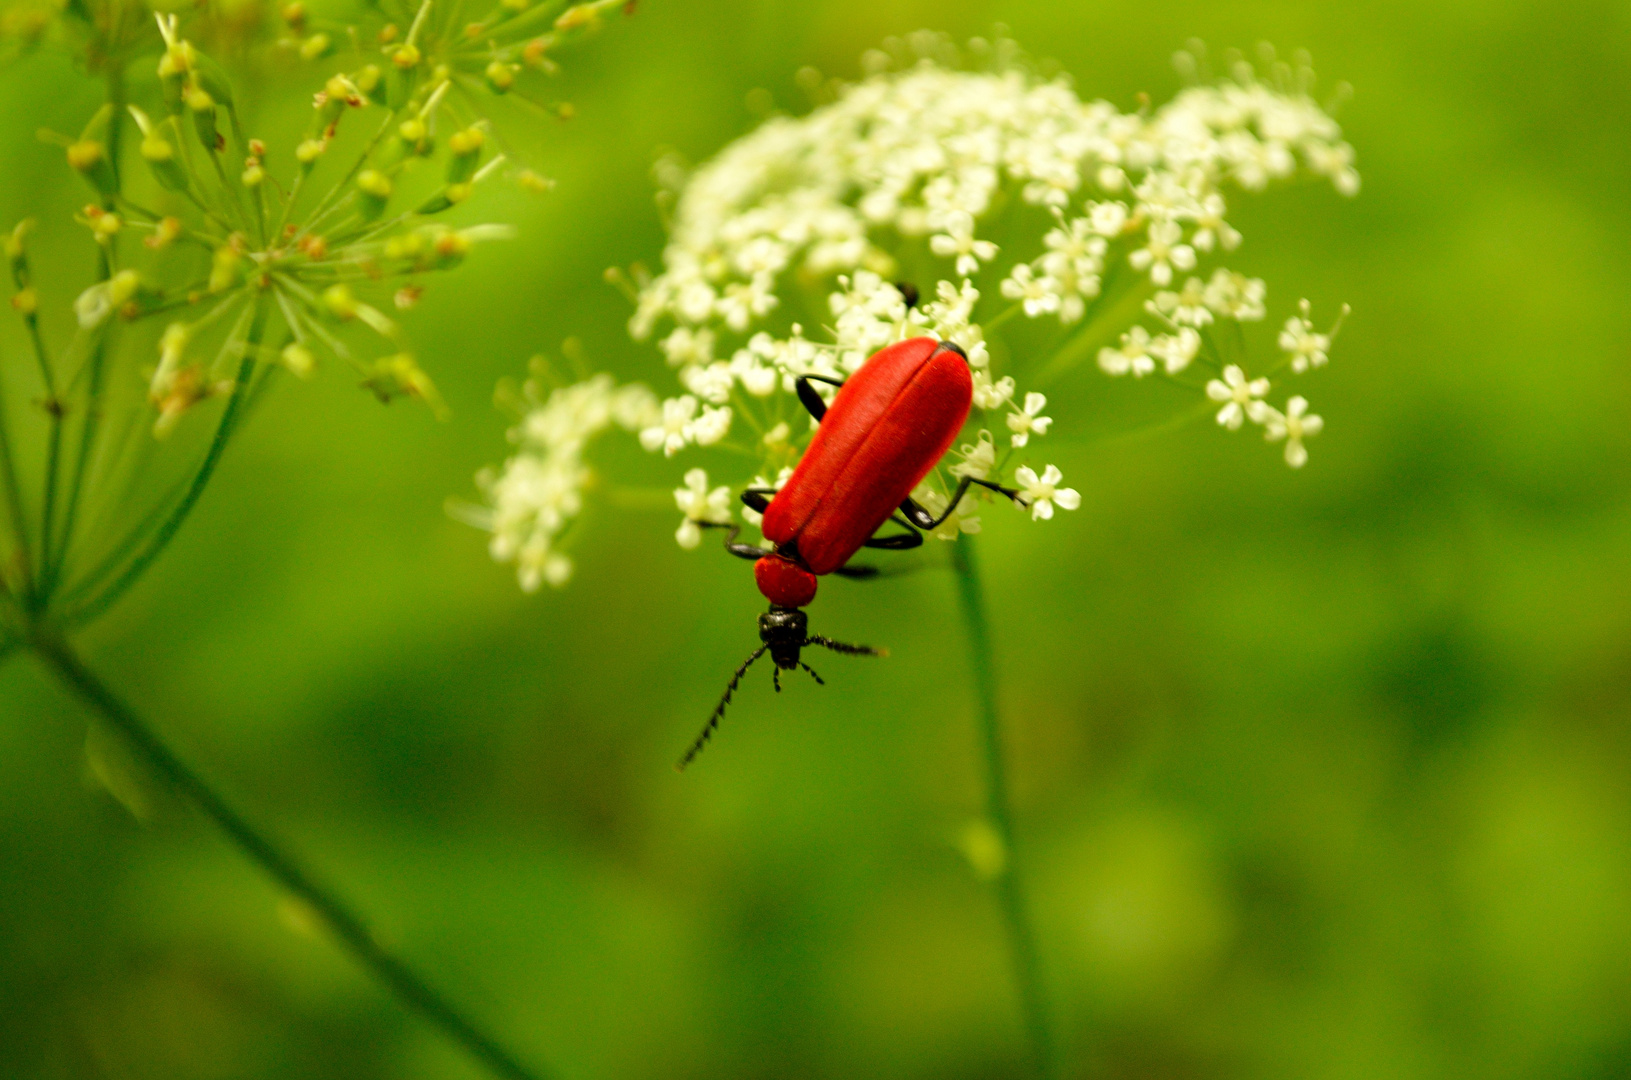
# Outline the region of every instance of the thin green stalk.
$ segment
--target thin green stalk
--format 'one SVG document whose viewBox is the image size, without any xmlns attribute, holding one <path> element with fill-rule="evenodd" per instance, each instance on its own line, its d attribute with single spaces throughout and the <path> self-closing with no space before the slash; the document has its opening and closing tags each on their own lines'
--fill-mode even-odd
<svg viewBox="0 0 1631 1080">
<path fill-rule="evenodd" d="M 45 557 L 43 592 L 49 597 L 54 591 L 67 560 L 82 499 L 88 466 L 93 455 L 102 417 L 101 396 L 104 389 L 108 330 L 99 336 L 90 361 L 90 381 L 84 404 L 78 453 L 69 485 L 60 538 L 54 558 L 47 549 Z"/>
<path fill-rule="evenodd" d="M 4 487 L 4 494 L 12 525 L 12 531 L 17 547 L 17 559 L 22 577 L 22 598 L 25 603 L 31 603 L 34 592 L 32 559 L 25 510 L 11 446 L 2 383 L 0 383 L 0 487 Z"/>
<path fill-rule="evenodd" d="M 46 470 L 44 481 L 41 516 L 39 601 L 43 602 L 50 596 L 51 554 L 63 436 L 65 404 L 58 396 L 54 376 L 36 315 L 31 314 L 25 319 L 45 390 L 44 407 L 49 417 Z M 105 258 L 101 263 L 105 270 L 107 264 Z"/>
<path fill-rule="evenodd" d="M 258 348 L 268 312 L 268 300 L 264 294 L 257 298 L 234 388 L 205 457 L 181 501 L 148 542 L 109 586 L 70 615 L 73 624 L 82 625 L 95 619 L 121 597 L 146 571 L 173 539 L 202 495 L 234 431 L 237 418 L 246 397 L 256 364 Z"/>
<path fill-rule="evenodd" d="M 1037 945 L 1018 867 L 999 715 L 992 643 L 973 537 L 963 534 L 953 546 L 953 566 L 957 581 L 960 606 L 968 634 L 971 667 L 974 677 L 981 752 L 986 774 L 987 816 L 1001 840 L 1005 856 L 1003 868 L 995 882 L 999 904 L 1006 929 L 1023 1017 L 1033 1050 L 1037 1074 L 1048 1080 L 1059 1075 L 1048 1001 L 1040 969 Z"/>
<path fill-rule="evenodd" d="M 512 1080 L 538 1080 L 543 1074 L 529 1070 L 461 1013 L 412 969 L 381 946 L 363 920 L 328 890 L 318 884 L 291 856 L 251 825 L 165 744 L 153 730 L 84 665 L 66 640 L 47 630 L 35 634 L 31 644 L 71 691 L 121 733 L 152 767 L 216 824 L 239 849 L 284 888 L 319 914 L 348 952 L 393 991 L 497 1075 Z"/>
</svg>

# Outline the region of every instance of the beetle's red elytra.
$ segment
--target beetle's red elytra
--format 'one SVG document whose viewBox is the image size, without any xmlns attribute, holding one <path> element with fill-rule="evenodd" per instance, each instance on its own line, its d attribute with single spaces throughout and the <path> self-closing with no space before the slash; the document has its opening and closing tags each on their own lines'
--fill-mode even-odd
<svg viewBox="0 0 1631 1080">
<path fill-rule="evenodd" d="M 801 461 L 764 514 L 763 534 L 780 549 L 795 544 L 798 558 L 812 574 L 823 575 L 842 567 L 896 510 L 945 453 L 962 428 L 972 405 L 973 380 L 961 348 L 929 338 L 915 338 L 892 345 L 875 354 L 839 389 Z"/>
</svg>

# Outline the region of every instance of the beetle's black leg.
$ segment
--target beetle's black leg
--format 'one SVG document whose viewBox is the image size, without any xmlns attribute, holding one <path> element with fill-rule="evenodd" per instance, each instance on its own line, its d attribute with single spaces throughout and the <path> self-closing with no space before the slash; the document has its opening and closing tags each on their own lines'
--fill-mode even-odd
<svg viewBox="0 0 1631 1080">
<path fill-rule="evenodd" d="M 800 661 L 799 666 L 811 675 L 818 685 L 825 685 L 824 680 L 806 663 Z"/>
<path fill-rule="evenodd" d="M 777 489 L 769 488 L 747 488 L 742 493 L 740 497 L 741 502 L 750 509 L 762 514 L 767 510 L 770 499 L 777 493 Z"/>
<path fill-rule="evenodd" d="M 817 421 L 823 419 L 828 407 L 826 403 L 812 385 L 813 380 L 841 387 L 844 381 L 819 375 L 804 375 L 795 379 L 795 388 L 800 401 Z"/>
<path fill-rule="evenodd" d="M 906 550 L 920 547 L 923 542 L 923 535 L 914 528 L 908 527 L 907 532 L 887 536 L 870 538 L 863 543 L 863 547 L 890 550 Z"/>
<path fill-rule="evenodd" d="M 815 635 L 807 637 L 800 646 L 820 646 L 839 653 L 849 655 L 862 655 L 882 657 L 888 657 L 888 649 L 876 648 L 860 645 L 839 642 L 823 636 Z"/>
<path fill-rule="evenodd" d="M 861 566 L 847 565 L 832 571 L 834 574 L 846 578 L 859 580 L 877 577 L 881 573 L 877 567 L 861 565 Z"/>
<path fill-rule="evenodd" d="M 909 497 L 900 506 L 901 511 L 915 528 L 930 532 L 951 516 L 971 485 L 978 485 L 1011 498 L 1021 505 L 1018 490 L 1007 488 L 992 482 L 965 476 L 960 481 L 944 512 L 937 518 Z"/>
<path fill-rule="evenodd" d="M 702 731 L 676 766 L 676 770 L 683 770 L 700 753 L 711 737 L 718 725 L 740 681 L 753 663 L 767 651 L 769 645 L 760 645 L 737 670 L 729 682 L 722 697 Z"/>
<path fill-rule="evenodd" d="M 735 538 L 741 529 L 736 523 L 722 524 L 710 522 L 697 522 L 700 528 L 722 528 L 727 530 L 724 547 L 727 552 L 740 558 L 751 560 L 756 560 L 774 552 L 748 544 L 736 542 Z"/>
</svg>

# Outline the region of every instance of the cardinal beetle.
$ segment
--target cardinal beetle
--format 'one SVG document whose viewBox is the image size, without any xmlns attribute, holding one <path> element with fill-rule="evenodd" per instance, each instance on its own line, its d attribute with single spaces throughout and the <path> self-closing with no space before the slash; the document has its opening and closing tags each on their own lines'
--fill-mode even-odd
<svg viewBox="0 0 1631 1080">
<path fill-rule="evenodd" d="M 843 654 L 883 656 L 885 651 L 808 634 L 805 608 L 816 595 L 819 576 L 831 573 L 860 579 L 877 573 L 873 568 L 847 565 L 861 547 L 900 550 L 921 546 L 924 535 L 949 517 L 971 485 L 981 486 L 1018 500 L 1019 492 L 982 479 L 963 476 L 944 513 L 935 518 L 909 495 L 941 458 L 961 430 L 971 408 L 973 384 L 964 351 L 955 344 L 924 337 L 899 342 L 873 354 L 847 382 L 809 374 L 795 380 L 798 398 L 820 424 L 797 467 L 781 489 L 749 488 L 740 496 L 745 505 L 763 514 L 761 529 L 772 550 L 736 542 L 737 525 L 727 525 L 726 551 L 755 562 L 755 581 L 771 607 L 758 618 L 761 644 L 736 671 L 706 725 L 677 766 L 682 769 L 706 746 L 748 668 L 768 651 L 774 663 L 773 682 L 780 692 L 780 671 L 802 667 L 820 684 L 822 678 L 799 659 L 803 647 L 818 646 Z M 812 385 L 815 380 L 840 387 L 829 406 Z M 891 519 L 905 531 L 874 537 L 874 533 Z"/>
</svg>

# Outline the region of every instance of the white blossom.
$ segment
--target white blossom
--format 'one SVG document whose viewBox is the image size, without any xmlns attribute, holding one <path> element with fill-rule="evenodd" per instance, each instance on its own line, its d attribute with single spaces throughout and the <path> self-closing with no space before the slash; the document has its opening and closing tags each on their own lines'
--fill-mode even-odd
<svg viewBox="0 0 1631 1080">
<path fill-rule="evenodd" d="M 1101 369 L 1108 374 L 1117 376 L 1131 373 L 1136 379 L 1155 371 L 1155 359 L 1152 355 L 1150 349 L 1152 343 L 1150 334 L 1144 327 L 1135 325 L 1126 333 L 1121 336 L 1121 344 L 1118 348 L 1105 347 L 1098 353 L 1098 363 Z"/>
<path fill-rule="evenodd" d="M 974 232 L 975 227 L 973 214 L 959 209 L 950 215 L 943 232 L 932 236 L 929 243 L 930 249 L 934 254 L 943 258 L 956 258 L 955 271 L 959 276 L 968 277 L 977 273 L 982 262 L 988 262 L 995 258 L 998 252 L 997 245 L 989 241 L 976 239 Z"/>
<path fill-rule="evenodd" d="M 1266 285 L 1262 279 L 1249 278 L 1242 274 L 1218 267 L 1206 285 L 1204 303 L 1217 316 L 1243 322 L 1262 320 L 1265 316 Z"/>
<path fill-rule="evenodd" d="M 1300 302 L 1300 314 L 1288 319 L 1278 339 L 1279 347 L 1289 354 L 1291 370 L 1299 374 L 1326 364 L 1331 343 L 1347 311 L 1346 306 L 1336 324 L 1329 333 L 1319 333 L 1314 330 L 1311 318 L 1311 303 L 1305 299 Z"/>
<path fill-rule="evenodd" d="M 1128 254 L 1129 265 L 1141 272 L 1147 271 L 1153 284 L 1163 287 L 1171 283 L 1174 269 L 1188 271 L 1196 266 L 1196 256 L 1193 248 L 1181 242 L 1183 229 L 1176 221 L 1156 219 L 1150 222 L 1145 246 Z"/>
<path fill-rule="evenodd" d="M 1062 472 L 1055 466 L 1049 463 L 1040 477 L 1028 466 L 1019 468 L 1016 472 L 1016 480 L 1023 503 L 1031 509 L 1032 520 L 1049 520 L 1053 515 L 1055 506 L 1067 510 L 1077 510 L 1081 501 L 1080 494 L 1074 489 L 1056 487 L 1062 479 Z"/>
<path fill-rule="evenodd" d="M 976 479 L 987 479 L 995 465 L 995 443 L 990 431 L 981 430 L 972 444 L 964 444 L 955 452 L 962 460 L 951 466 L 950 473 L 957 478 L 968 477 Z"/>
<path fill-rule="evenodd" d="M 1008 278 L 1002 282 L 1001 289 L 1002 295 L 1012 300 L 1022 300 L 1025 314 L 1034 318 L 1046 313 L 1057 312 L 1060 307 L 1060 283 L 1048 274 L 1036 275 L 1031 264 L 1021 263 L 1013 267 Z"/>
<path fill-rule="evenodd" d="M 977 514 L 971 513 L 978 505 L 970 493 L 965 493 L 959 501 L 957 508 L 930 532 L 936 538 L 947 541 L 956 540 L 960 534 L 978 534 L 981 530 L 981 521 Z M 947 494 L 926 484 L 921 484 L 912 492 L 912 498 L 933 516 L 938 518 L 945 512 L 949 499 Z"/>
<path fill-rule="evenodd" d="M 709 490 L 706 470 L 694 467 L 684 475 L 684 486 L 674 491 L 676 506 L 685 517 L 676 533 L 676 540 L 682 548 L 693 549 L 701 544 L 703 524 L 724 525 L 731 521 L 731 492 L 729 486 L 721 485 Z"/>
<path fill-rule="evenodd" d="M 976 407 L 988 411 L 1000 408 L 1014 396 L 1016 384 L 1013 376 L 1005 376 L 993 382 L 986 371 L 978 370 L 973 373 L 973 402 Z"/>
<path fill-rule="evenodd" d="M 1231 430 L 1238 430 L 1246 418 L 1261 423 L 1270 410 L 1260 399 L 1269 391 L 1270 383 L 1266 377 L 1248 381 L 1239 365 L 1229 365 L 1224 369 L 1222 380 L 1210 380 L 1205 387 L 1206 394 L 1213 401 L 1224 403 L 1217 415 L 1217 422 Z"/>
<path fill-rule="evenodd" d="M 1180 326 L 1201 327 L 1214 322 L 1214 314 L 1206 302 L 1206 286 L 1199 278 L 1189 278 L 1180 291 L 1161 291 L 1150 301 L 1149 310 Z"/>
<path fill-rule="evenodd" d="M 639 441 L 647 451 L 654 452 L 660 449 L 670 458 L 695 438 L 693 421 L 698 405 L 697 399 L 690 394 L 662 401 L 660 418 L 639 432 Z"/>
<path fill-rule="evenodd" d="M 1308 403 L 1302 396 L 1294 396 L 1287 403 L 1286 410 L 1283 414 L 1269 406 L 1263 406 L 1263 421 L 1265 428 L 1265 437 L 1270 441 L 1286 439 L 1285 461 L 1293 468 L 1300 468 L 1307 462 L 1307 452 L 1302 441 L 1320 433 L 1323 428 L 1323 420 L 1320 416 L 1307 413 Z"/>
<path fill-rule="evenodd" d="M 1167 374 L 1174 375 L 1186 369 L 1198 353 L 1202 342 L 1200 334 L 1190 327 L 1179 327 L 1174 334 L 1156 336 L 1151 340 L 1147 348 L 1150 355 L 1160 359 Z"/>
<path fill-rule="evenodd" d="M 1038 415 L 1046 405 L 1046 397 L 1040 393 L 1032 392 L 1026 395 L 1022 410 L 1010 413 L 1007 419 L 1008 426 L 1012 433 L 1011 444 L 1015 449 L 1026 446 L 1031 434 L 1044 435 L 1052 422 L 1051 418 Z"/>
</svg>

